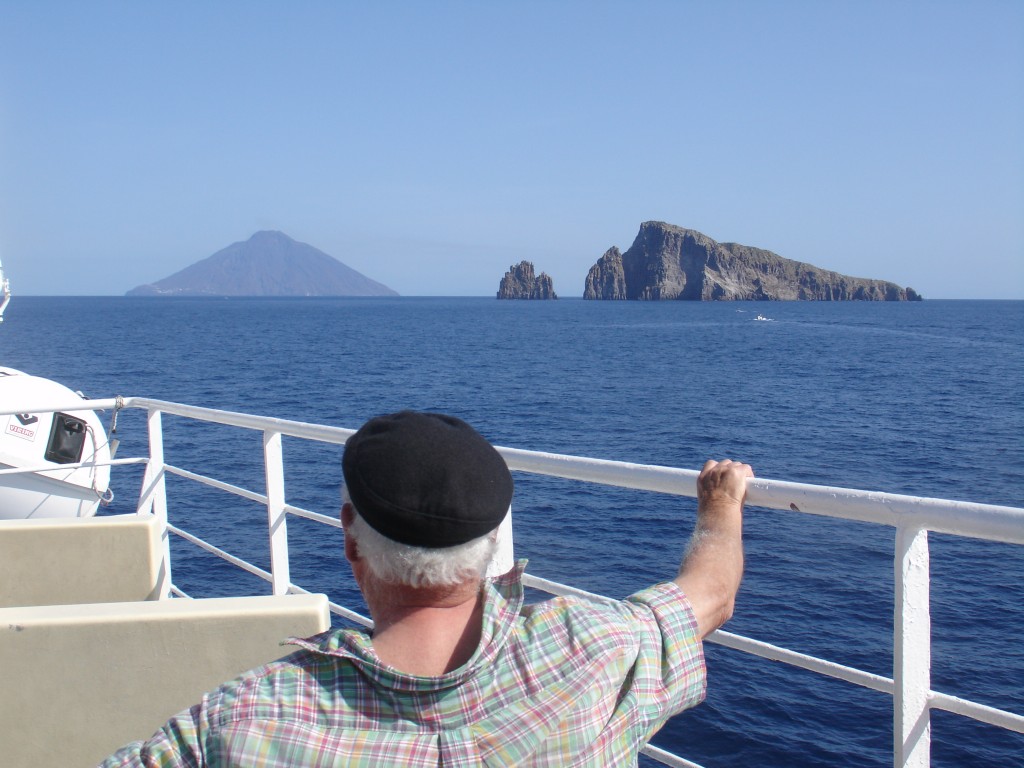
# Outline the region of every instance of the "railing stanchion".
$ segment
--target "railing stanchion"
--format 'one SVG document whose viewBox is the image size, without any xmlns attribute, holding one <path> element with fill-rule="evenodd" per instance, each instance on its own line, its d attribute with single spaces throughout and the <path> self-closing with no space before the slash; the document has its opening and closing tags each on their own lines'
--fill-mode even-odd
<svg viewBox="0 0 1024 768">
<path fill-rule="evenodd" d="M 894 678 L 894 765 L 898 768 L 927 768 L 930 764 L 930 664 L 931 660 L 930 603 L 930 568 L 927 529 L 901 525 L 897 528 L 894 571 L 895 584 L 893 674 Z"/>
<path fill-rule="evenodd" d="M 268 430 L 263 432 L 264 438 L 264 448 L 267 506 L 272 579 L 272 593 L 276 595 L 288 594 L 290 584 L 290 572 L 286 520 L 282 440 L 281 432 Z"/>
<path fill-rule="evenodd" d="M 147 425 L 149 448 L 149 457 L 142 483 L 142 487 L 136 512 L 140 515 L 151 513 L 157 517 L 161 533 L 163 558 L 156 588 L 160 599 L 170 598 L 172 584 L 170 548 L 168 526 L 163 436 L 162 431 L 162 412 L 157 409 L 148 409 L 147 414 Z"/>
</svg>

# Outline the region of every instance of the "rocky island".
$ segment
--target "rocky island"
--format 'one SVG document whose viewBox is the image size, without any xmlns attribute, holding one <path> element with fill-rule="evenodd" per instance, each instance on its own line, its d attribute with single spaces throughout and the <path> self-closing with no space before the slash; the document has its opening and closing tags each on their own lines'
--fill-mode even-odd
<svg viewBox="0 0 1024 768">
<path fill-rule="evenodd" d="M 731 243 L 719 243 L 697 231 L 651 220 L 642 224 L 633 245 L 623 254 L 617 247 L 610 248 L 588 272 L 583 298 L 614 300 L 810 300 L 833 301 L 858 300 L 885 301 L 915 301 L 923 298 L 911 288 L 880 280 L 851 277 L 785 258 L 767 250 Z"/>
<path fill-rule="evenodd" d="M 497 299 L 539 299 L 544 300 L 557 299 L 551 277 L 542 272 L 539 276 L 535 276 L 534 265 L 526 260 L 517 265 L 510 266 L 509 270 L 501 280 L 497 294 Z"/>
<path fill-rule="evenodd" d="M 234 243 L 206 258 L 158 282 L 133 288 L 126 295 L 134 296 L 398 296 L 392 289 L 367 277 L 313 246 L 299 242 L 279 231 L 260 231 L 246 241 Z"/>
</svg>

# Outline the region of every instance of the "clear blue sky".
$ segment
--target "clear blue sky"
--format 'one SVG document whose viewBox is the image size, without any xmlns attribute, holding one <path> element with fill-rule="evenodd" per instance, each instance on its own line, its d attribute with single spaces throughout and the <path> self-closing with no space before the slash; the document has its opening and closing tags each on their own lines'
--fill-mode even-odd
<svg viewBox="0 0 1024 768">
<path fill-rule="evenodd" d="M 525 258 L 552 276 L 560 296 L 581 296 L 587 270 L 609 246 L 629 247 L 642 220 L 661 220 L 852 275 L 885 279 L 912 286 L 928 298 L 1024 298 L 1024 2 L 1009 0 L 946 2 L 395 2 L 0 2 L 0 259 L 20 295 L 116 294 L 166 276 L 262 229 L 279 229 L 406 295 L 492 295 L 507 267 Z"/>
</svg>

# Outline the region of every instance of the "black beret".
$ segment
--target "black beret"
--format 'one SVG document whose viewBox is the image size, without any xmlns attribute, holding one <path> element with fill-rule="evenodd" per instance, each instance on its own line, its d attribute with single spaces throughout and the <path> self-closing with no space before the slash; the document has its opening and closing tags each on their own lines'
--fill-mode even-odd
<svg viewBox="0 0 1024 768">
<path fill-rule="evenodd" d="M 343 458 L 343 473 L 350 497 L 358 512 L 369 525 L 389 539 L 413 546 L 440 548 L 462 544 L 495 530 L 505 517 L 512 499 L 513 482 L 505 461 L 489 442 L 465 422 L 455 417 L 438 414 L 405 411 L 371 419 L 347 440 Z"/>
</svg>

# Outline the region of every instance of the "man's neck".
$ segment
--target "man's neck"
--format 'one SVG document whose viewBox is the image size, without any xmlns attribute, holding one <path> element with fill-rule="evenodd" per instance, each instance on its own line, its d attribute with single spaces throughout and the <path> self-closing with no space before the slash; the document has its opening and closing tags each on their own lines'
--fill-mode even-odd
<svg viewBox="0 0 1024 768">
<path fill-rule="evenodd" d="M 479 644 L 482 630 L 483 598 L 479 584 L 465 584 L 454 587 L 419 589 L 393 585 L 379 585 L 366 596 L 374 626 L 372 641 L 375 653 L 385 663 L 405 673 L 423 676 L 438 676 L 462 666 L 471 658 Z"/>
</svg>

